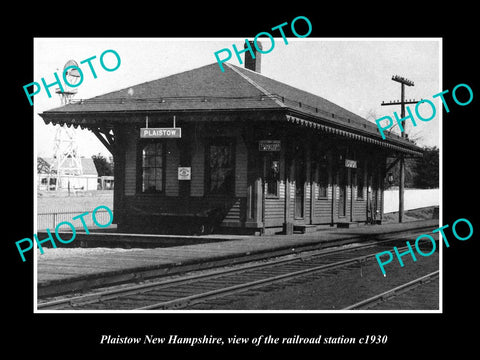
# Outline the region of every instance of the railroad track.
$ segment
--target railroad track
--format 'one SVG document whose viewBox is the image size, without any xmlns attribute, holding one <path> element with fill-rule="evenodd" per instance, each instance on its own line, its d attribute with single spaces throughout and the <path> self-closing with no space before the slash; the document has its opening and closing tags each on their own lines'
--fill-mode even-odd
<svg viewBox="0 0 480 360">
<path fill-rule="evenodd" d="M 389 300 L 413 289 L 417 288 L 417 287 L 430 282 L 439 277 L 439 269 L 426 275 L 420 277 L 416 279 L 403 284 L 394 288 L 381 293 L 366 299 L 344 308 L 343 310 L 355 310 L 368 309 L 374 307 L 379 304 Z"/>
<path fill-rule="evenodd" d="M 260 288 L 276 283 L 325 271 L 367 261 L 386 248 L 390 248 L 400 241 L 403 245 L 409 233 L 419 234 L 418 230 L 394 235 L 389 238 L 377 242 L 326 249 L 297 254 L 295 257 L 280 258 L 272 261 L 241 265 L 230 268 L 214 270 L 201 274 L 182 276 L 176 279 L 153 281 L 143 284 L 125 286 L 103 291 L 98 291 L 76 297 L 66 297 L 51 301 L 43 301 L 36 304 L 39 310 L 55 309 L 60 310 L 153 310 L 182 309 L 202 302 L 232 294 Z M 399 251 L 407 250 L 403 246 Z"/>
</svg>

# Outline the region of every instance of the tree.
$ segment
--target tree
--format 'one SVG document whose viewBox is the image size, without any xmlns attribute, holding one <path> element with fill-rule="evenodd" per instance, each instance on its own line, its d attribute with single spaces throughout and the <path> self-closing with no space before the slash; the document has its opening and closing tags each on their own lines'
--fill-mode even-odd
<svg viewBox="0 0 480 360">
<path fill-rule="evenodd" d="M 92 157 L 99 177 L 100 176 L 113 176 L 113 164 L 110 160 L 110 162 L 103 156 L 99 153 L 100 154 L 94 155 Z"/>
<path fill-rule="evenodd" d="M 413 169 L 415 174 L 413 181 L 414 187 L 419 188 L 439 188 L 439 149 L 435 146 L 431 147 L 424 147 L 424 157 L 416 159 Z"/>
<path fill-rule="evenodd" d="M 404 184 L 405 188 L 410 188 L 415 187 L 414 184 L 415 172 L 414 170 L 415 160 L 410 158 L 405 158 L 405 182 Z M 398 162 L 387 172 L 392 173 L 393 177 L 393 182 L 391 186 L 395 187 L 399 187 L 400 171 L 400 162 Z M 392 158 L 387 161 L 387 166 L 391 164 L 396 159 Z M 390 184 L 386 181 L 385 184 L 386 188 L 390 188 Z"/>
<path fill-rule="evenodd" d="M 439 148 L 435 147 L 423 147 L 424 156 L 416 158 L 405 158 L 405 188 L 418 188 L 422 189 L 431 188 L 439 188 Z M 393 181 L 392 186 L 399 186 L 399 163 L 398 163 L 390 169 L 388 173 L 392 173 L 394 181 Z M 393 157 L 387 163 L 387 165 L 394 161 Z M 388 183 L 385 184 L 388 188 Z"/>
</svg>

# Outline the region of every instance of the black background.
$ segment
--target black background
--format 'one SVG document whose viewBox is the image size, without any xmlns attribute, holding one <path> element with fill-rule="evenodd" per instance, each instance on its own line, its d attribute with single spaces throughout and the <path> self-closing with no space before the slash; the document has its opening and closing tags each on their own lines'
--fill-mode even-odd
<svg viewBox="0 0 480 360">
<path fill-rule="evenodd" d="M 260 11 L 259 4 L 220 3 L 210 6 L 205 3 L 192 6 L 184 3 L 180 11 L 164 3 L 112 3 L 102 12 L 96 4 L 63 4 L 37 9 L 29 7 L 18 13 L 18 20 L 4 25 L 4 71 L 9 82 L 3 86 L 3 138 L 3 203 L 6 234 L 3 240 L 2 274 L 5 286 L 2 296 L 4 302 L 3 343 L 13 350 L 33 356 L 40 354 L 53 358 L 75 355 L 105 356 L 110 354 L 135 355 L 152 350 L 157 358 L 185 354 L 240 354 L 246 352 L 262 355 L 275 351 L 285 356 L 309 354 L 317 357 L 349 351 L 355 355 L 375 353 L 381 357 L 400 356 L 438 355 L 448 348 L 465 354 L 475 344 L 476 276 L 479 236 L 477 204 L 479 162 L 476 149 L 479 98 L 477 40 L 474 35 L 475 21 L 470 18 L 476 10 L 442 5 L 393 4 L 389 6 L 341 3 L 338 8 L 319 3 L 312 8 L 286 2 L 268 6 L 266 11 Z M 458 83 L 467 83 L 474 92 L 473 102 L 464 107 L 458 106 L 446 95 L 451 111 L 443 116 L 443 224 L 451 224 L 459 218 L 467 218 L 474 224 L 474 235 L 467 241 L 450 240 L 451 248 L 444 248 L 443 314 L 131 314 L 33 314 L 33 259 L 31 255 L 22 264 L 14 242 L 33 235 L 33 172 L 36 166 L 33 150 L 33 110 L 26 101 L 22 86 L 33 81 L 33 37 L 242 37 L 249 38 L 300 15 L 308 17 L 314 27 L 310 37 L 443 37 L 443 89 L 452 90 Z M 168 346 L 98 345 L 102 334 L 142 337 L 146 334 L 165 337 L 173 333 L 183 337 L 200 337 L 204 335 L 254 337 L 262 334 L 283 337 L 298 335 L 303 337 L 332 336 L 358 337 L 368 335 L 388 335 L 388 344 L 382 345 L 260 346 Z"/>
</svg>

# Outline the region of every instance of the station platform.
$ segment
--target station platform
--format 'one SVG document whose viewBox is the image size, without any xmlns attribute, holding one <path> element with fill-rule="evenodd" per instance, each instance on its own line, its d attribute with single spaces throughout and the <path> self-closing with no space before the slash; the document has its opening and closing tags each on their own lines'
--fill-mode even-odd
<svg viewBox="0 0 480 360">
<path fill-rule="evenodd" d="M 421 231 L 426 234 L 439 227 L 439 219 L 433 219 L 400 223 L 377 225 L 366 225 L 353 228 L 332 228 L 310 233 L 293 235 L 243 236 L 215 235 L 215 241 L 181 246 L 142 249 L 136 248 L 127 249 L 117 248 L 55 248 L 45 249 L 45 254 L 36 253 L 37 266 L 37 297 L 45 297 L 68 293 L 78 293 L 89 289 L 127 282 L 141 281 L 150 277 L 165 276 L 210 268 L 263 259 L 271 257 L 291 254 L 303 251 L 343 245 L 350 243 L 379 239 L 383 236 L 406 231 Z M 96 234 L 92 233 L 88 236 L 93 238 Z M 416 239 L 405 238 L 411 241 Z"/>
</svg>

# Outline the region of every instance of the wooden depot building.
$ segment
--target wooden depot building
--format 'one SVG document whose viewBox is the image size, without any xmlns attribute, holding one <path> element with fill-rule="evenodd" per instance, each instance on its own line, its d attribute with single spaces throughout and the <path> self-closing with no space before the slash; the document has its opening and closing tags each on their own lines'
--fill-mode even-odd
<svg viewBox="0 0 480 360">
<path fill-rule="evenodd" d="M 346 226 L 350 224 L 372 222 L 381 223 L 384 185 L 386 174 L 387 157 L 421 156 L 423 151 L 407 139 L 393 134 L 382 140 L 376 125 L 325 99 L 264 76 L 260 74 L 260 53 L 253 59 L 246 51 L 245 68 L 226 63 L 223 73 L 215 63 L 85 100 L 78 100 L 40 114 L 46 124 L 64 124 L 91 130 L 114 156 L 114 220 L 120 232 L 145 233 L 188 233 L 223 232 L 267 234 L 308 230 L 324 226 Z"/>
</svg>

